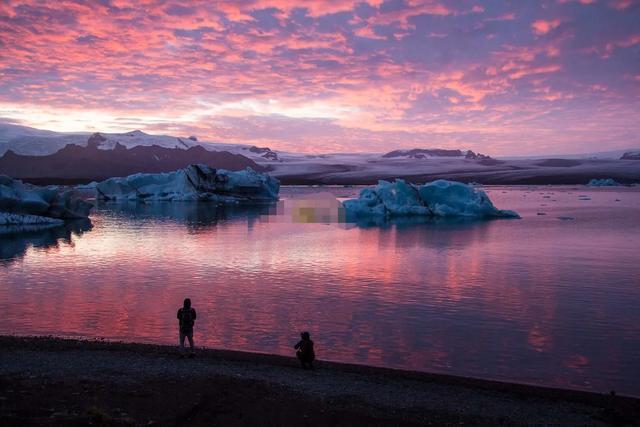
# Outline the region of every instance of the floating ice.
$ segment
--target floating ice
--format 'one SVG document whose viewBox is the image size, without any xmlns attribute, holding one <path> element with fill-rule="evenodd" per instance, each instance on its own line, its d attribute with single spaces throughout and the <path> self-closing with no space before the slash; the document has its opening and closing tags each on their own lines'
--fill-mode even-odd
<svg viewBox="0 0 640 427">
<path fill-rule="evenodd" d="M 60 225 L 64 223 L 64 221 L 60 219 L 47 217 L 36 215 L 29 215 L 12 213 L 4 212 L 0 212 L 0 226 L 29 225 Z"/>
<path fill-rule="evenodd" d="M 75 188 L 75 189 L 80 190 L 95 190 L 96 187 L 98 183 L 96 181 L 92 181 L 91 183 L 85 184 L 76 185 Z"/>
<path fill-rule="evenodd" d="M 587 186 L 595 187 L 612 186 L 619 186 L 623 185 L 610 178 L 605 178 L 607 179 L 592 179 L 588 182 Z"/>
<path fill-rule="evenodd" d="M 410 216 L 452 217 L 493 218 L 519 218 L 518 214 L 513 211 L 496 209 L 487 195 L 484 191 L 473 186 L 458 182 L 443 180 L 434 181 L 421 186 L 408 183 L 398 178 L 395 182 L 380 181 L 377 186 L 363 189 L 357 199 L 348 200 L 343 203 L 349 218 L 378 216 L 387 217 Z"/>
<path fill-rule="evenodd" d="M 0 174 L 0 226 L 29 224 L 30 225 L 58 225 L 69 219 L 87 218 L 92 205 L 74 196 L 72 191 L 61 192 L 56 188 L 51 188 L 32 186 Z"/>
<path fill-rule="evenodd" d="M 279 181 L 269 175 L 256 172 L 249 168 L 242 171 L 233 172 L 221 169 L 216 170 L 205 165 L 200 164 L 189 166 L 183 169 L 167 173 L 147 174 L 140 173 L 121 178 L 111 178 L 96 184 L 96 196 L 97 200 L 112 201 L 211 201 L 222 203 L 233 203 L 246 202 L 251 203 L 277 200 L 279 191 Z"/>
</svg>

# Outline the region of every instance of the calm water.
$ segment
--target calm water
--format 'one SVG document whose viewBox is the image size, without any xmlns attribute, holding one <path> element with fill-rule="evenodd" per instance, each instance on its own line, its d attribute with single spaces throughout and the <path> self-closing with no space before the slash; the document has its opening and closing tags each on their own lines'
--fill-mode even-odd
<svg viewBox="0 0 640 427">
<path fill-rule="evenodd" d="M 524 219 L 458 223 L 392 224 L 385 227 L 321 222 L 337 219 L 332 200 L 314 193 L 330 191 L 343 198 L 358 189 L 283 188 L 280 208 L 215 210 L 212 206 L 177 204 L 101 206 L 92 216 L 92 225 L 82 223 L 46 232 L 0 236 L 0 333 L 51 334 L 165 343 L 177 342 L 176 311 L 185 296 L 191 297 L 198 312 L 195 338 L 200 346 L 289 354 L 300 330 L 310 330 L 321 359 L 343 361 L 567 387 L 640 395 L 640 188 L 592 189 L 577 187 L 488 188 L 497 207 L 517 210 Z"/>
</svg>

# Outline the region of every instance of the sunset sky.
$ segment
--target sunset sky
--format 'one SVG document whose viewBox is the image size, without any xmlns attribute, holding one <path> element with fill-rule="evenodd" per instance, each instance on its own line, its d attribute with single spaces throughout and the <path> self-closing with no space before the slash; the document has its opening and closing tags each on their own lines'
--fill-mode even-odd
<svg viewBox="0 0 640 427">
<path fill-rule="evenodd" d="M 640 147 L 640 0 L 460 1 L 375 0 L 314 2 L 301 0 L 208 1 L 103 0 L 72 1 L 0 0 L 0 121 L 60 131 L 127 131 L 135 129 L 173 135 L 196 135 L 202 140 L 253 144 L 283 150 L 312 152 L 363 151 L 383 152 L 398 148 L 429 147 L 471 149 L 493 155 L 581 153 Z"/>
</svg>

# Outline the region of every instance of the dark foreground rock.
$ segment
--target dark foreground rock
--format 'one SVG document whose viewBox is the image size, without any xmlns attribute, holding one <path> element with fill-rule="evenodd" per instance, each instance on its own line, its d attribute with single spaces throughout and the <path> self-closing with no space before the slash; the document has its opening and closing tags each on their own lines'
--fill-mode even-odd
<svg viewBox="0 0 640 427">
<path fill-rule="evenodd" d="M 39 338 L 0 337 L 0 426 L 45 425 L 307 425 L 311 426 L 392 425 L 637 425 L 640 402 L 636 399 L 402 371 L 324 362 L 319 362 L 315 370 L 302 370 L 292 358 L 217 350 L 200 351 L 195 359 L 178 359 L 175 347 Z"/>
</svg>

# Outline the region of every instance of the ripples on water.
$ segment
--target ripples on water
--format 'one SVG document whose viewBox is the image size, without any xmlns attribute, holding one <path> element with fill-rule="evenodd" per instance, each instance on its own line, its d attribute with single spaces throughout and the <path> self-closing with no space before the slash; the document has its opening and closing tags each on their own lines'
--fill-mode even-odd
<svg viewBox="0 0 640 427">
<path fill-rule="evenodd" d="M 317 193 L 330 191 L 338 197 L 350 197 L 357 188 L 283 188 L 283 204 L 254 209 L 224 208 L 193 204 L 106 205 L 92 214 L 92 225 L 76 224 L 39 233 L 0 235 L 0 333 L 43 334 L 96 337 L 147 342 L 176 343 L 176 312 L 184 297 L 191 297 L 198 312 L 195 337 L 199 345 L 289 355 L 300 330 L 310 330 L 321 359 L 326 359 L 525 382 L 640 395 L 640 251 L 640 192 L 637 188 L 589 189 L 582 187 L 534 187 L 492 188 L 488 190 L 497 207 L 519 211 L 523 220 L 391 224 L 383 227 L 337 223 L 341 216 L 332 198 Z"/>
</svg>

